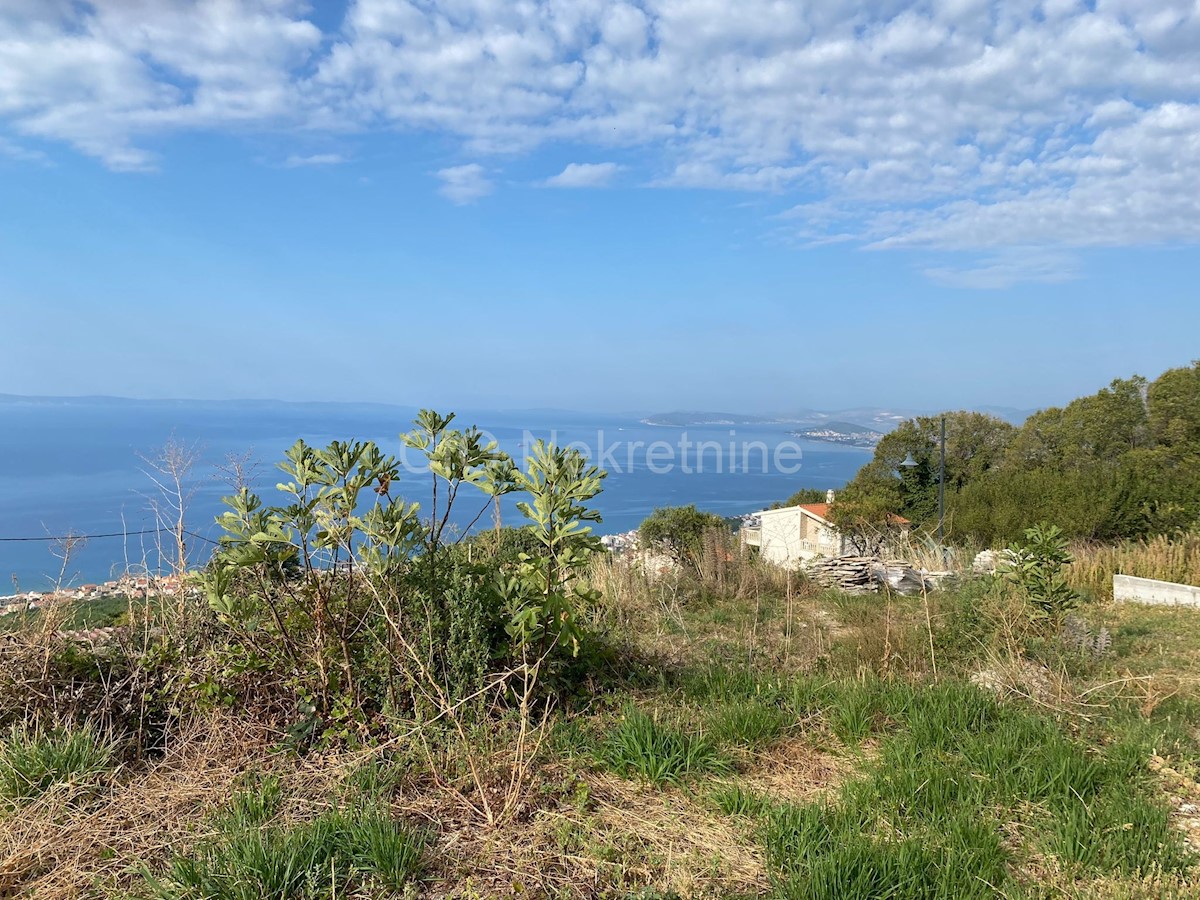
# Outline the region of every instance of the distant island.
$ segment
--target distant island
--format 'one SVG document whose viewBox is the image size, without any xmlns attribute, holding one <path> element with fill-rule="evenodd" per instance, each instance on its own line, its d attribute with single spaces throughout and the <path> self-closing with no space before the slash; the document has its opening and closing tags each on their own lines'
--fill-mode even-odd
<svg viewBox="0 0 1200 900">
<path fill-rule="evenodd" d="M 790 426 L 789 434 L 809 440 L 820 441 L 870 449 L 875 447 L 883 435 L 906 417 L 878 409 L 872 412 L 875 428 L 830 418 L 825 414 L 809 411 L 788 415 L 765 416 L 714 412 L 679 412 L 658 414 L 642 419 L 642 423 L 650 426 L 680 427 Z"/>
<path fill-rule="evenodd" d="M 739 414 L 723 412 L 683 411 L 681 412 L 657 413 L 640 419 L 642 424 L 653 426 L 675 427 L 768 425 L 779 424 L 792 425 L 806 423 L 810 419 L 781 416 L 770 416 Z"/>
<path fill-rule="evenodd" d="M 641 418 L 641 423 L 650 426 L 673 427 L 732 427 L 793 426 L 813 434 L 800 434 L 815 440 L 833 440 L 838 443 L 849 443 L 845 435 L 876 435 L 869 444 L 858 445 L 873 447 L 881 436 L 893 430 L 902 422 L 932 412 L 905 408 L 857 407 L 853 408 L 826 411 L 804 408 L 784 412 L 752 414 L 715 411 L 676 411 L 655 413 Z M 996 416 L 1013 424 L 1021 424 L 1032 411 L 992 406 L 977 406 L 975 410 Z M 817 437 L 822 431 L 835 433 Z"/>
<path fill-rule="evenodd" d="M 840 444 L 855 447 L 873 449 L 884 436 L 884 433 L 857 424 L 834 421 L 790 432 L 792 435 L 809 440 Z"/>
</svg>

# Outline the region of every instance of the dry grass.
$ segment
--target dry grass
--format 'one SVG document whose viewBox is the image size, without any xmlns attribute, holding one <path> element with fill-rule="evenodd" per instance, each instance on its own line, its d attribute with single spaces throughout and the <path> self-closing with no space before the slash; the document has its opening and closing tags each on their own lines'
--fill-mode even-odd
<svg viewBox="0 0 1200 900">
<path fill-rule="evenodd" d="M 851 768 L 846 759 L 814 747 L 805 738 L 789 738 L 777 743 L 758 755 L 736 783 L 745 788 L 776 800 L 802 804 L 811 802 L 841 784 Z"/>
<path fill-rule="evenodd" d="M 1165 535 L 1113 545 L 1096 545 L 1080 544 L 1073 548 L 1074 561 L 1067 569 L 1068 579 L 1072 585 L 1103 601 L 1112 600 L 1112 578 L 1115 573 L 1200 586 L 1200 534 L 1192 533 L 1170 537 Z"/>
<path fill-rule="evenodd" d="M 423 820 L 437 837 L 429 849 L 422 896 L 437 898 L 490 897 L 603 897 L 646 888 L 693 897 L 762 892 L 769 884 L 760 850 L 738 827 L 683 790 L 658 788 L 605 773 L 576 772 L 557 764 L 542 769 L 540 789 L 531 792 L 517 818 L 490 828 L 462 808 L 448 792 L 429 781 L 397 798 L 393 809 L 407 818 Z M 792 778 L 798 786 L 801 776 L 797 767 Z"/>
<path fill-rule="evenodd" d="M 103 795 L 67 816 L 63 795 L 51 792 L 33 805 L 0 819 L 0 896 L 21 895 L 47 900 L 70 900 L 91 895 L 94 884 L 129 885 L 131 867 L 163 860 L 195 839 L 198 822 L 230 798 L 235 782 L 246 770 L 260 766 L 274 735 L 255 722 L 222 715 L 198 722 L 172 742 L 170 751 L 144 774 L 126 780 L 119 771 Z"/>
<path fill-rule="evenodd" d="M 759 893 L 770 886 L 761 850 L 743 835 L 735 823 L 721 817 L 684 792 L 672 789 L 662 790 L 606 774 L 587 775 L 590 799 L 585 809 L 567 809 L 554 815 L 564 827 L 557 832 L 565 845 L 562 852 L 575 873 L 571 881 L 575 895 L 602 894 L 649 887 L 663 892 L 674 891 L 685 897 Z"/>
</svg>

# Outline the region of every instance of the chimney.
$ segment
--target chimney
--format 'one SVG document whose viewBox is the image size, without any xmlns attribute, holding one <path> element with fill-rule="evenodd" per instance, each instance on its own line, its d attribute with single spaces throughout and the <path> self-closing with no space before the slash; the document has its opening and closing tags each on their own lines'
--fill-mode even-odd
<svg viewBox="0 0 1200 900">
<path fill-rule="evenodd" d="M 833 504 L 835 499 L 835 492 L 831 489 L 827 490 L 826 497 L 826 504 Z"/>
</svg>

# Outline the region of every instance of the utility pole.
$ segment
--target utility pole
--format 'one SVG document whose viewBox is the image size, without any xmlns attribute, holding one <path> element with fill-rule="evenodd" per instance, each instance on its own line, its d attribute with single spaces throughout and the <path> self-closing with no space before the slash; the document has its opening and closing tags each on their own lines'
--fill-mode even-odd
<svg viewBox="0 0 1200 900">
<path fill-rule="evenodd" d="M 939 550 L 944 560 L 945 555 L 944 540 L 944 499 L 945 465 L 946 425 L 946 417 L 942 415 L 940 421 L 940 453 L 938 498 L 939 514 L 938 536 Z"/>
</svg>

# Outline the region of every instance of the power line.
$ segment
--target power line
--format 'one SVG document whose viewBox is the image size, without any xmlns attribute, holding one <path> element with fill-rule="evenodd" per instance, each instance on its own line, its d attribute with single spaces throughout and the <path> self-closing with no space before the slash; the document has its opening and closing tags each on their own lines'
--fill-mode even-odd
<svg viewBox="0 0 1200 900">
<path fill-rule="evenodd" d="M 164 527 L 162 528 L 94 534 L 82 534 L 54 535 L 23 537 L 0 537 L 0 542 L 8 543 L 17 542 L 44 542 L 67 541 L 80 541 L 107 538 L 140 536 L 164 533 L 175 533 L 175 528 Z M 190 531 L 184 530 L 182 534 L 216 545 L 220 542 Z"/>
</svg>

